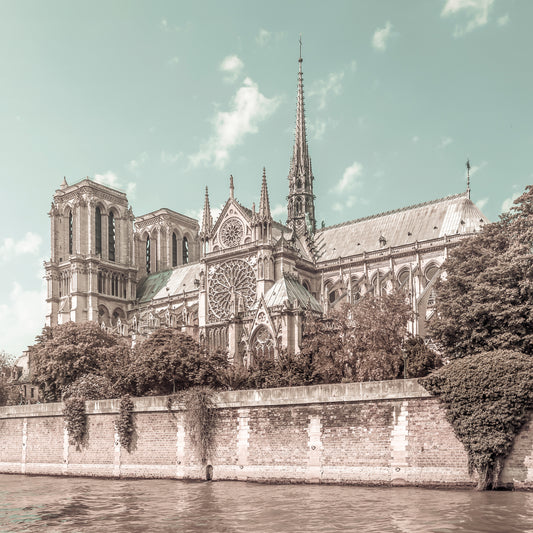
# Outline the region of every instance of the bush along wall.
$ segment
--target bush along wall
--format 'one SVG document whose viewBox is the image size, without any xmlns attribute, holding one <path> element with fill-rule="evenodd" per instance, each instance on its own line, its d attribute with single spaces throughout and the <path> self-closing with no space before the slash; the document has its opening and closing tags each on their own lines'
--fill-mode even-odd
<svg viewBox="0 0 533 533">
<path fill-rule="evenodd" d="M 495 489 L 499 487 L 499 477 L 504 461 L 511 449 L 515 437 L 529 417 L 528 410 L 533 409 L 533 357 L 514 351 L 498 350 L 468 356 L 454 361 L 431 375 L 418 381 L 432 394 L 437 395 L 446 407 L 447 418 L 453 427 L 456 435 L 463 444 L 468 454 L 470 472 L 475 471 L 478 475 L 478 490 Z"/>
</svg>

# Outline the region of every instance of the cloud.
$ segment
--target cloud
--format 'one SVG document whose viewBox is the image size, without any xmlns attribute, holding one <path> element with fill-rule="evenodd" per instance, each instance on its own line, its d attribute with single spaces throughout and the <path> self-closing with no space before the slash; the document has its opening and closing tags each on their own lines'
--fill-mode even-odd
<svg viewBox="0 0 533 533">
<path fill-rule="evenodd" d="M 314 140 L 321 140 L 324 136 L 324 134 L 326 130 L 326 125 L 327 125 L 325 121 L 319 120 L 317 119 L 314 123 L 310 123 L 309 126 L 309 130 Z"/>
<path fill-rule="evenodd" d="M 0 262 L 4 262 L 12 257 L 27 254 L 34 255 L 38 253 L 42 240 L 41 236 L 32 232 L 27 232 L 23 238 L 18 241 L 10 237 L 4 238 L 2 243 L 0 245 Z"/>
<path fill-rule="evenodd" d="M 441 140 L 438 146 L 439 149 L 443 149 L 445 148 L 453 142 L 453 139 L 449 137 L 441 137 Z"/>
<path fill-rule="evenodd" d="M 287 205 L 278 204 L 276 205 L 271 210 L 271 212 L 272 218 L 277 220 L 282 219 L 286 219 L 287 213 Z"/>
<path fill-rule="evenodd" d="M 418 136 L 416 135 L 412 137 L 412 141 L 414 144 L 418 143 L 419 139 L 420 140 Z"/>
<path fill-rule="evenodd" d="M 168 60 L 168 64 L 171 65 L 175 65 L 179 63 L 179 58 L 178 56 L 174 56 Z"/>
<path fill-rule="evenodd" d="M 127 168 L 131 171 L 135 173 L 139 170 L 142 165 L 148 160 L 148 155 L 146 152 L 142 152 L 137 159 L 133 159 L 128 163 Z"/>
<path fill-rule="evenodd" d="M 236 55 L 231 55 L 224 58 L 219 67 L 219 70 L 226 73 L 225 80 L 231 82 L 235 81 L 241 72 L 244 66 L 244 64 L 240 58 Z"/>
<path fill-rule="evenodd" d="M 335 186 L 333 190 L 338 193 L 342 194 L 346 192 L 347 190 L 352 189 L 355 185 L 359 185 L 357 178 L 361 176 L 362 170 L 362 165 L 356 161 L 352 165 L 346 168 L 341 179 L 339 181 Z"/>
<path fill-rule="evenodd" d="M 164 164 L 171 165 L 175 163 L 183 156 L 182 152 L 175 153 L 171 153 L 167 152 L 164 150 L 162 150 L 161 155 L 161 162 Z"/>
<path fill-rule="evenodd" d="M 260 29 L 259 33 L 256 38 L 256 42 L 262 47 L 267 45 L 271 38 L 272 34 L 268 31 L 264 29 Z"/>
<path fill-rule="evenodd" d="M 376 50 L 381 51 L 385 51 L 387 47 L 387 42 L 391 36 L 392 24 L 388 20 L 385 27 L 376 29 L 372 39 L 372 45 Z"/>
<path fill-rule="evenodd" d="M 508 24 L 509 20 L 509 16 L 510 15 L 506 14 L 505 15 L 498 18 L 497 21 L 498 26 L 505 26 Z"/>
<path fill-rule="evenodd" d="M 501 212 L 503 213 L 509 211 L 513 205 L 514 201 L 521 195 L 518 193 L 514 193 L 512 196 L 504 200 L 501 207 Z"/>
<path fill-rule="evenodd" d="M 96 182 L 110 187 L 116 189 L 124 191 L 127 195 L 130 201 L 135 198 L 136 188 L 136 182 L 128 182 L 125 184 L 113 171 L 108 171 L 103 174 L 95 174 L 94 179 Z"/>
<path fill-rule="evenodd" d="M 478 209 L 482 210 L 487 204 L 489 200 L 488 196 L 477 201 L 475 204 L 478 208 Z"/>
<path fill-rule="evenodd" d="M 213 120 L 214 133 L 202 146 L 198 152 L 189 156 L 189 161 L 192 167 L 203 165 L 213 165 L 218 168 L 223 168 L 228 161 L 230 150 L 243 142 L 245 135 L 257 133 L 259 123 L 271 116 L 279 105 L 279 97 L 268 98 L 260 92 L 257 84 L 247 77 L 232 99 L 230 111 L 218 111 Z"/>
<path fill-rule="evenodd" d="M 495 1 L 493 0 L 447 0 L 447 1 L 441 13 L 442 18 L 452 15 L 456 15 L 459 13 L 465 13 L 469 18 L 468 22 L 463 26 L 456 25 L 454 32 L 454 37 L 459 37 L 476 29 L 487 24 L 490 9 Z"/>
<path fill-rule="evenodd" d="M 169 29 L 169 25 L 167 20 L 166 19 L 162 19 L 160 23 L 160 28 L 165 31 L 168 31 Z"/>
<path fill-rule="evenodd" d="M 330 94 L 339 95 L 342 91 L 342 82 L 345 74 L 344 70 L 334 73 L 330 73 L 325 80 L 317 80 L 311 87 L 308 94 L 309 97 L 318 96 L 318 109 L 321 110 L 326 107 L 326 101 Z"/>
<path fill-rule="evenodd" d="M 0 305 L 0 349 L 17 356 L 21 355 L 22 351 L 26 349 L 29 343 L 33 343 L 34 337 L 39 334 L 45 322 L 46 310 L 46 285 L 43 280 L 40 290 L 24 290 L 19 283 L 13 282 L 8 298 L 8 302 Z"/>
</svg>

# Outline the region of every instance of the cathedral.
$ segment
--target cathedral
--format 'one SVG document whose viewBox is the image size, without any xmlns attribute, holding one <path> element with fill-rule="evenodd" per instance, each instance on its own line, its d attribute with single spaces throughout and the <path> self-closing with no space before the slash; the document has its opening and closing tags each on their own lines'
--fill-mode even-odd
<svg viewBox="0 0 533 533">
<path fill-rule="evenodd" d="M 306 136 L 302 65 L 299 59 L 295 137 L 288 177 L 287 218 L 285 226 L 272 220 L 266 173 L 263 169 L 258 206 L 245 207 L 235 199 L 233 177 L 229 180 L 229 196 L 216 222 L 212 218 L 207 187 L 201 222 L 166 208 L 135 217 L 126 194 L 88 179 L 69 185 L 65 179 L 54 195 L 51 210 L 51 258 L 45 265 L 48 293 L 47 325 L 88 321 L 98 322 L 102 328 L 139 341 L 161 326 L 176 328 L 197 338 L 210 348 L 227 350 L 230 360 L 248 365 L 257 356 L 275 357 L 280 350 L 299 352 L 305 317 L 311 314 L 321 315 L 342 304 L 355 302 L 369 292 L 378 296 L 397 287 L 404 291 L 413 311 L 410 333 L 424 336 L 435 309 L 435 284 L 450 248 L 479 231 L 488 220 L 471 201 L 469 184 L 465 192 L 428 202 L 326 227 L 317 227 L 313 191 L 314 179 Z"/>
</svg>

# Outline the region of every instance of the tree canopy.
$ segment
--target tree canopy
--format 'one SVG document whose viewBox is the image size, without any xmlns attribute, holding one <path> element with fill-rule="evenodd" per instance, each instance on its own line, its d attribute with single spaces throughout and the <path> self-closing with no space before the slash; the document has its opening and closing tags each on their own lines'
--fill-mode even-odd
<svg viewBox="0 0 533 533">
<path fill-rule="evenodd" d="M 532 253 L 533 235 L 533 186 L 528 186 L 525 193 L 516 200 L 509 213 L 502 215 L 499 222 L 486 225 L 478 235 L 463 241 L 451 251 L 444 265 L 446 276 L 437 283 L 437 308 L 436 319 L 430 324 L 430 334 L 448 357 L 453 358 L 495 349 L 510 349 L 533 355 L 533 257 Z"/>
</svg>

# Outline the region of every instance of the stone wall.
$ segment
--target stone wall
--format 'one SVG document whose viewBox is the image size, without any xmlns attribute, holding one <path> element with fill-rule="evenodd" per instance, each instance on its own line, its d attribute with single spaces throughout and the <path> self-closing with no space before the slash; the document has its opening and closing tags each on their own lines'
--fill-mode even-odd
<svg viewBox="0 0 533 533">
<path fill-rule="evenodd" d="M 444 409 L 414 380 L 390 381 L 228 392 L 217 394 L 216 448 L 209 460 L 213 478 L 275 482 L 320 482 L 387 485 L 468 486 L 476 482 L 468 473 L 466 452 L 446 420 Z M 62 403 L 0 408 L 0 473 L 52 474 L 121 477 L 159 477 L 205 479 L 208 465 L 201 465 L 184 426 L 184 413 L 178 406 L 169 413 L 166 396 L 134 399 L 135 432 L 130 453 L 120 446 L 114 425 L 118 416 L 119 400 L 92 401 L 86 403 L 88 418 L 88 437 L 81 447 L 70 444 L 62 415 Z M 528 423 L 518 436 L 502 474 L 502 481 L 517 488 L 533 488 L 533 424 Z"/>
</svg>

